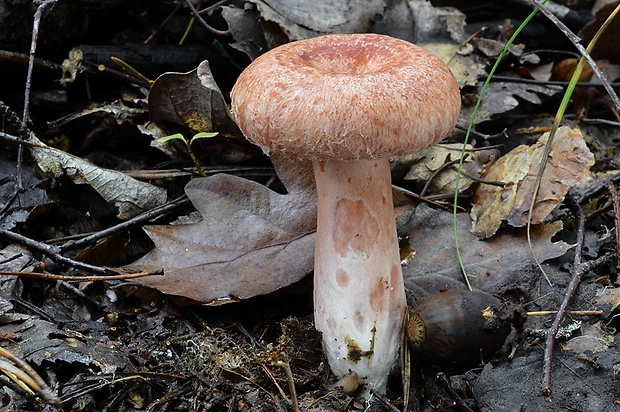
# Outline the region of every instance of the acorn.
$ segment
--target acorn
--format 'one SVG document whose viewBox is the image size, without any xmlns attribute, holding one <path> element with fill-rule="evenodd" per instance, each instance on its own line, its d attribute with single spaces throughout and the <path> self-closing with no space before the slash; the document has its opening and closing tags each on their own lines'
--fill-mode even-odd
<svg viewBox="0 0 620 412">
<path fill-rule="evenodd" d="M 490 294 L 480 291 L 455 290 L 432 295 L 421 301 L 417 307 L 410 312 L 406 330 L 410 349 L 421 358 L 436 365 L 444 367 L 474 367 L 489 360 L 503 345 L 511 329 L 509 320 L 500 318 L 499 314 L 503 306 L 501 301 Z"/>
</svg>

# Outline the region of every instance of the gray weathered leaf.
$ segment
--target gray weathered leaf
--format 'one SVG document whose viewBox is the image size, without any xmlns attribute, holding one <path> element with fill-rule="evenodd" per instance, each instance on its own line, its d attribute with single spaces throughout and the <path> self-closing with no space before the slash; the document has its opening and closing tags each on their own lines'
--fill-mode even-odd
<svg viewBox="0 0 620 412">
<path fill-rule="evenodd" d="M 399 229 L 399 235 L 408 237 L 409 244 L 414 254 L 410 264 L 403 268 L 406 290 L 415 300 L 444 289 L 464 287 L 463 277 L 457 259 L 454 241 L 453 216 L 449 212 L 433 209 L 420 204 L 409 222 Z M 473 287 L 492 293 L 498 293 L 511 286 L 518 285 L 527 290 L 529 285 L 535 284 L 541 276 L 539 272 L 529 270 L 535 263 L 526 238 L 525 229 L 516 229 L 500 232 L 492 238 L 485 241 L 480 240 L 470 232 L 471 222 L 467 214 L 458 214 L 457 219 L 457 231 L 461 256 Z M 550 238 L 562 228 L 561 221 L 548 225 L 543 225 L 532 229 L 532 249 L 540 262 L 561 256 L 571 247 L 563 241 L 552 242 Z"/>
<path fill-rule="evenodd" d="M 229 175 L 217 175 L 206 178 L 193 179 L 185 188 L 187 195 L 203 217 L 203 221 L 193 224 L 170 226 L 150 226 L 145 229 L 156 245 L 151 252 L 130 267 L 145 269 L 164 268 L 164 275 L 140 279 L 135 281 L 186 301 L 217 305 L 273 292 L 298 281 L 312 270 L 314 254 L 314 230 L 316 226 L 316 203 L 314 189 L 303 182 L 311 171 L 309 164 L 293 165 L 295 171 L 280 175 L 289 192 L 286 196 L 279 194 L 255 182 Z"/>
<path fill-rule="evenodd" d="M 46 145 L 40 141 L 32 134 L 29 140 L 33 145 L 29 146 L 30 152 L 38 167 L 45 174 L 57 178 L 65 175 L 77 184 L 87 184 L 91 186 L 107 201 L 118 207 L 118 218 L 123 219 L 128 219 L 140 213 L 165 203 L 167 195 L 164 189 L 132 178 L 123 173 L 116 171 L 99 167 L 85 160 L 55 148 Z"/>
</svg>

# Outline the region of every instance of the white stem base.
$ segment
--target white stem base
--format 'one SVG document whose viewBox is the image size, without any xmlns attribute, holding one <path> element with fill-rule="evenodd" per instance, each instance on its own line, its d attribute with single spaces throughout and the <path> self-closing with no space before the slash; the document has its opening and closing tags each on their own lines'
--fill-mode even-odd
<svg viewBox="0 0 620 412">
<path fill-rule="evenodd" d="M 351 371 L 355 372 L 364 383 L 380 391 L 385 391 L 387 377 L 399 353 L 403 317 L 406 305 L 392 198 L 390 169 L 388 159 L 349 161 L 314 161 L 314 167 L 319 205 L 318 210 L 314 277 L 315 320 L 317 329 L 322 332 L 325 351 L 332 370 L 339 378 Z"/>
</svg>

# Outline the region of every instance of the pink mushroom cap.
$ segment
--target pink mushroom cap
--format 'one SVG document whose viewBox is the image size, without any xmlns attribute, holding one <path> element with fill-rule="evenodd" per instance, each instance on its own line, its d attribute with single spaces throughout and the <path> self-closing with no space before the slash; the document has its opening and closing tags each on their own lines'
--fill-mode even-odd
<svg viewBox="0 0 620 412">
<path fill-rule="evenodd" d="M 454 75 L 443 61 L 428 51 L 409 42 L 378 34 L 344 34 L 318 37 L 286 44 L 270 51 L 257 58 L 240 76 L 231 93 L 232 111 L 239 126 L 248 140 L 262 148 L 265 153 L 277 152 L 292 158 L 319 160 L 333 159 L 350 160 L 396 156 L 416 152 L 437 143 L 453 130 L 460 112 L 460 91 Z"/>
</svg>

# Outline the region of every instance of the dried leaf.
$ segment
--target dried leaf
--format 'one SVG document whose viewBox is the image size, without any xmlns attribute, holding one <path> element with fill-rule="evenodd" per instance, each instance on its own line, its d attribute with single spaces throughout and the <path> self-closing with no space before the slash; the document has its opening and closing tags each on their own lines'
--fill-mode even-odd
<svg viewBox="0 0 620 412">
<path fill-rule="evenodd" d="M 475 86 L 479 77 L 486 74 L 485 68 L 486 62 L 478 56 L 470 53 L 464 54 L 460 53 L 460 45 L 449 43 L 425 43 L 420 45 L 430 51 L 442 59 L 449 67 L 455 76 L 460 85 Z"/>
<path fill-rule="evenodd" d="M 610 23 L 606 29 L 604 39 L 598 42 L 590 54 L 595 59 L 608 59 L 613 63 L 620 64 L 620 51 L 617 46 L 620 39 L 620 20 L 616 17 Z M 620 1 L 616 0 L 612 1 L 598 1 L 593 10 L 596 16 L 596 19 L 584 27 L 580 32 L 580 36 L 583 40 L 583 44 L 588 44 L 592 39 L 598 30 L 616 8 L 620 5 Z"/>
<path fill-rule="evenodd" d="M 408 237 L 409 246 L 413 251 L 412 263 L 403 268 L 406 289 L 416 300 L 444 289 L 464 287 L 463 277 L 457 259 L 454 243 L 453 218 L 452 214 L 444 211 L 434 210 L 424 205 L 419 205 L 416 209 L 413 217 L 405 226 L 399 229 L 399 235 Z M 460 252 L 473 287 L 492 293 L 497 293 L 510 286 L 519 285 L 526 290 L 539 279 L 540 274 L 528 275 L 528 268 L 535 265 L 526 237 L 525 228 L 502 232 L 490 239 L 483 241 L 475 237 L 470 231 L 470 218 L 465 214 L 457 214 L 457 235 L 459 240 Z M 560 221 L 549 225 L 542 225 L 532 229 L 532 249 L 540 262 L 561 256 L 571 247 L 567 243 L 561 242 L 551 242 L 551 238 L 563 227 Z"/>
<path fill-rule="evenodd" d="M 481 106 L 491 114 L 498 114 L 507 112 L 517 107 L 520 102 L 515 98 L 517 97 L 534 104 L 541 104 L 542 102 L 540 95 L 552 96 L 562 90 L 559 86 L 547 86 L 531 84 L 518 84 L 507 82 L 491 82 L 488 86 Z"/>
<path fill-rule="evenodd" d="M 492 39 L 484 38 L 475 38 L 471 40 L 472 44 L 485 55 L 489 57 L 498 57 L 505 46 L 502 42 Z M 521 56 L 526 45 L 520 44 L 511 44 L 508 49 L 508 52 L 515 56 Z"/>
<path fill-rule="evenodd" d="M 238 7 L 223 6 L 221 9 L 222 16 L 226 21 L 232 36 L 236 40 L 230 46 L 246 54 L 252 61 L 269 48 L 262 30 L 259 17 L 255 10 L 251 9 L 242 9 Z"/>
<path fill-rule="evenodd" d="M 608 350 L 614 343 L 614 338 L 615 330 L 605 326 L 604 322 L 600 321 L 594 324 L 583 324 L 581 328 L 581 335 L 572 338 L 563 345 L 563 349 L 582 354 L 594 353 L 598 353 Z"/>
<path fill-rule="evenodd" d="M 319 34 L 365 32 L 369 32 L 376 17 L 383 15 L 386 5 L 384 0 L 350 0 L 345 2 L 336 0 L 319 1 L 293 0 L 271 0 L 267 2 L 259 0 L 251 0 L 257 7 L 263 19 L 277 23 L 292 41 L 313 37 Z"/>
<path fill-rule="evenodd" d="M 27 249 L 22 246 L 15 244 L 10 244 L 0 251 L 0 271 L 10 272 L 33 271 L 36 269 L 36 262 L 32 257 L 32 253 Z"/>
<path fill-rule="evenodd" d="M 452 41 L 459 43 L 464 40 L 465 34 L 465 15 L 454 8 L 448 7 L 437 7 L 430 2 L 422 0 L 410 0 L 407 2 L 414 20 L 414 41 L 416 44 L 437 43 L 449 43 Z"/>
<path fill-rule="evenodd" d="M 564 411 L 613 411 L 617 392 L 616 376 L 611 368 L 601 362 L 603 356 L 599 356 L 597 362 L 581 360 L 573 354 L 561 351 L 555 351 L 552 373 L 553 379 L 553 392 L 551 401 L 541 395 L 542 365 L 544 361 L 543 349 L 518 354 L 511 362 L 486 363 L 479 377 L 470 385 L 473 395 L 482 411 L 506 411 L 515 409 L 515 403 L 519 403 L 520 410 L 557 412 Z M 617 359 L 617 353 L 610 353 L 609 357 Z M 566 371 L 578 371 L 577 374 Z"/>
<path fill-rule="evenodd" d="M 31 134 L 30 141 L 35 145 L 29 146 L 30 152 L 38 167 L 45 174 L 56 178 L 67 176 L 76 184 L 88 184 L 100 194 L 107 202 L 112 203 L 119 209 L 118 216 L 121 219 L 128 219 L 146 210 L 162 205 L 168 197 L 165 190 L 156 186 L 134 179 L 120 172 L 99 167 L 85 160 L 44 144 Z"/>
<path fill-rule="evenodd" d="M 164 267 L 164 276 L 140 279 L 136 282 L 189 301 L 215 305 L 270 293 L 300 280 L 312 270 L 314 254 L 314 230 L 316 226 L 316 203 L 313 189 L 304 184 L 303 175 L 312 172 L 307 162 L 295 166 L 300 173 L 288 175 L 300 179 L 294 183 L 282 178 L 290 193 L 286 195 L 278 194 L 257 183 L 233 176 L 220 175 L 192 180 L 186 187 L 185 191 L 204 219 L 196 224 L 172 226 L 152 226 L 145 228 L 157 247 L 130 267 Z"/>
<path fill-rule="evenodd" d="M 207 132 L 216 131 L 223 135 L 236 136 L 241 136 L 241 133 L 233 120 L 224 98 L 211 73 L 208 61 L 203 61 L 198 68 L 187 73 L 166 73 L 159 77 L 153 85 L 149 94 L 149 113 L 153 122 L 166 122 L 186 126 L 195 132 Z"/>
<path fill-rule="evenodd" d="M 7 230 L 14 228 L 17 224 L 26 221 L 33 207 L 42 205 L 48 201 L 48 197 L 46 191 L 38 187 L 40 180 L 35 177 L 33 171 L 29 168 L 22 168 L 21 172 L 22 182 L 24 189 L 17 194 L 17 200 L 8 205 L 7 203 L 13 195 L 15 190 L 15 184 L 14 179 L 8 178 L 16 173 L 16 169 L 15 164 L 4 159 L 0 159 L 0 176 L 7 177 L 7 180 L 0 179 L 0 206 L 2 210 L 0 217 L 0 228 Z"/>
<path fill-rule="evenodd" d="M 541 158 L 549 133 L 545 133 L 534 146 L 519 146 L 501 158 L 489 170 L 483 179 L 504 182 L 504 187 L 481 185 L 475 195 L 471 214 L 473 221 L 473 232 L 480 238 L 487 238 L 496 233 L 503 221 L 507 221 L 512 226 L 520 227 L 527 224 L 528 214 Z M 561 127 L 554 138 L 546 167 L 543 175 L 531 219 L 533 224 L 541 223 L 548 215 L 564 198 L 568 190 L 583 178 L 594 163 L 594 157 L 587 147 L 579 130 Z"/>
<path fill-rule="evenodd" d="M 451 167 L 443 167 L 448 163 L 452 162 L 459 159 L 462 149 L 462 144 L 442 144 L 433 146 L 422 151 L 411 155 L 408 159 L 410 163 L 410 169 L 404 177 L 405 180 L 418 180 L 424 182 L 430 181 L 429 193 L 433 194 L 439 194 L 454 193 L 458 164 L 455 164 Z M 484 165 L 497 155 L 497 151 L 493 149 L 472 151 L 472 145 L 467 145 L 467 157 L 464 161 L 462 171 L 462 176 L 460 180 L 460 186 L 461 190 L 468 188 L 474 182 L 470 177 L 479 177 L 483 169 Z"/>
<path fill-rule="evenodd" d="M 65 325 L 65 330 L 60 330 L 52 323 L 32 317 L 28 317 L 17 322 L 9 323 L 0 326 L 0 336 L 6 336 L 10 333 L 16 335 L 7 346 L 9 350 L 21 358 L 35 365 L 40 365 L 46 362 L 93 367 L 106 373 L 113 373 L 118 370 L 126 370 L 131 367 L 131 362 L 123 353 L 107 345 L 103 345 L 95 339 L 70 330 Z"/>
<path fill-rule="evenodd" d="M 607 304 L 611 307 L 610 311 L 614 311 L 620 307 L 620 288 L 605 288 L 597 293 L 596 302 L 599 305 L 603 305 Z"/>
</svg>

